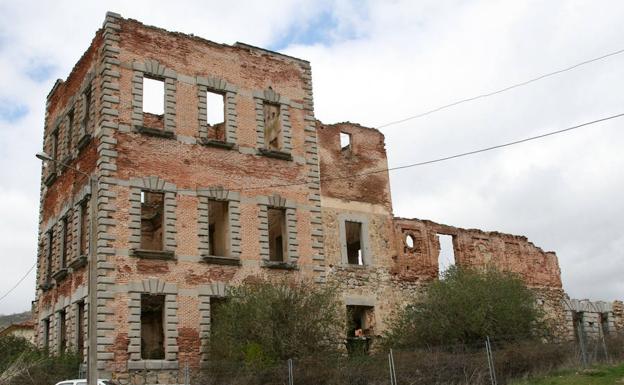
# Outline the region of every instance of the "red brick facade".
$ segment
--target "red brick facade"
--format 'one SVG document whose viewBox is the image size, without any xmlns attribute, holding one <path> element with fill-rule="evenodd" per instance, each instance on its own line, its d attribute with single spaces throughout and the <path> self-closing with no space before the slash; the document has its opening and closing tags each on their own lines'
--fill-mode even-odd
<svg viewBox="0 0 624 385">
<path fill-rule="evenodd" d="M 390 312 L 437 275 L 436 233 L 455 235 L 457 264 L 480 266 L 490 263 L 520 273 L 529 285 L 555 293 L 551 299 L 555 304 L 561 289 L 560 274 L 555 253 L 545 253 L 521 237 L 453 228 L 424 221 L 393 218 L 384 136 L 377 130 L 349 123 L 324 125 L 314 118 L 311 69 L 306 61 L 239 43 L 229 46 L 149 26 L 109 13 L 88 50 L 65 81 L 58 81 L 48 97 L 43 150 L 98 180 L 97 191 L 89 191 L 85 176 L 62 166 L 43 169 L 42 184 L 36 310 L 39 344 L 59 348 L 59 324 L 67 328 L 68 347 L 77 347 L 86 298 L 86 255 L 80 241 L 87 237 L 96 243 L 98 367 L 124 383 L 153 370 L 165 371 L 173 382 L 183 363 L 197 369 L 205 358 L 210 317 L 210 298 L 227 296 L 227 288 L 253 276 L 273 277 L 288 274 L 320 283 L 335 281 L 342 287 L 345 305 L 370 308 L 370 334 L 379 335 Z M 141 351 L 141 306 L 143 295 L 164 296 L 164 357 L 146 360 Z M 144 77 L 163 82 L 163 116 L 145 114 Z M 208 126 L 206 91 L 223 95 L 224 123 L 218 127 Z M 96 194 L 97 234 L 89 234 L 83 221 L 88 194 Z M 144 210 L 147 193 L 159 196 L 150 220 Z M 404 244 L 406 230 L 412 233 L 417 244 L 408 249 Z M 146 249 L 145 232 L 156 238 L 156 249 Z M 217 210 L 225 211 L 223 223 L 213 224 Z M 350 135 L 350 146 L 341 147 L 340 135 Z M 216 140 L 209 135 L 218 128 L 223 134 Z M 218 226 L 227 229 L 220 236 Z"/>
</svg>

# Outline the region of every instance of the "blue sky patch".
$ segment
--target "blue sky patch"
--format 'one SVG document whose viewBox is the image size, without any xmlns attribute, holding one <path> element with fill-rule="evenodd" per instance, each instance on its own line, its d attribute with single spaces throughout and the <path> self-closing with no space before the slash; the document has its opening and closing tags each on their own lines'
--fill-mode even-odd
<svg viewBox="0 0 624 385">
<path fill-rule="evenodd" d="M 13 123 L 25 116 L 29 111 L 27 106 L 23 104 L 11 102 L 3 97 L 0 101 L 0 120 L 5 121 L 9 123 Z"/>
<path fill-rule="evenodd" d="M 57 67 L 55 65 L 36 60 L 31 60 L 31 64 L 29 66 L 26 70 L 26 75 L 32 80 L 38 83 L 44 82 L 50 79 Z"/>
<path fill-rule="evenodd" d="M 277 51 L 294 44 L 305 45 L 313 45 L 319 43 L 325 45 L 329 44 L 333 41 L 332 33 L 337 29 L 338 21 L 329 9 L 320 13 L 306 24 L 299 24 L 293 25 L 279 36 L 278 35 L 276 41 L 269 45 L 269 49 Z"/>
</svg>

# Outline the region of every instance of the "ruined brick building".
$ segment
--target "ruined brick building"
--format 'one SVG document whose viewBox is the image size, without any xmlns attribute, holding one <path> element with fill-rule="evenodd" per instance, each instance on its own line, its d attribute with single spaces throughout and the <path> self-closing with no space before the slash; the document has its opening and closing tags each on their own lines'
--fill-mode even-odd
<svg viewBox="0 0 624 385">
<path fill-rule="evenodd" d="M 479 267 L 491 265 L 520 274 L 539 295 L 540 300 L 553 318 L 564 319 L 563 297 L 557 256 L 533 245 L 525 237 L 452 227 L 425 220 L 394 218 L 387 171 L 349 178 L 344 177 L 387 168 L 384 135 L 377 130 L 350 123 L 324 124 L 315 119 L 310 64 L 306 61 L 240 43 L 225 46 L 190 35 L 168 32 L 109 12 L 101 29 L 65 81 L 57 81 L 47 98 L 44 134 L 44 152 L 73 168 L 50 162 L 42 171 L 36 299 L 34 303 L 38 344 L 59 351 L 70 348 L 85 353 L 87 317 L 87 267 L 91 260 L 97 261 L 97 354 L 99 370 L 124 382 L 150 371 L 163 371 L 174 377 L 183 364 L 198 368 L 205 359 L 213 307 L 227 295 L 227 288 L 253 276 L 273 277 L 287 275 L 323 282 L 339 282 L 344 302 L 368 336 L 380 335 L 389 312 L 438 275 L 439 234 L 451 236 L 456 264 Z M 90 196 L 95 193 L 96 234 L 90 234 Z M 96 177 L 98 187 L 92 192 L 86 177 L 72 168 Z M 146 95 L 149 88 L 161 93 L 155 104 Z M 89 255 L 89 242 L 95 242 L 95 255 Z"/>
</svg>

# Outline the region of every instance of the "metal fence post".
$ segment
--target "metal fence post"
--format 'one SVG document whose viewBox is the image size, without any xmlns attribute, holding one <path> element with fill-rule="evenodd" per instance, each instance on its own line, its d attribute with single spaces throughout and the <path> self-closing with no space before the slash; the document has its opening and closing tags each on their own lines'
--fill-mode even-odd
<svg viewBox="0 0 624 385">
<path fill-rule="evenodd" d="M 294 385 L 293 368 L 293 363 L 292 359 L 288 359 L 288 384 L 290 385 Z"/>
<path fill-rule="evenodd" d="M 491 382 L 491 385 L 497 385 L 497 381 L 494 364 L 492 351 L 491 347 L 491 343 L 488 335 L 486 338 L 485 344 L 486 348 L 486 353 Z"/>
<path fill-rule="evenodd" d="M 390 381 L 390 385 L 397 385 L 397 381 L 393 353 L 392 349 L 390 349 L 390 351 L 388 355 L 389 365 Z"/>
</svg>

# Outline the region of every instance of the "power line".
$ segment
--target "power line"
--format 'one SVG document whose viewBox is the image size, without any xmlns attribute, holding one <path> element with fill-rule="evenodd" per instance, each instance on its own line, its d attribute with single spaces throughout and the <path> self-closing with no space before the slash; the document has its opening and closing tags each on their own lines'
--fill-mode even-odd
<svg viewBox="0 0 624 385">
<path fill-rule="evenodd" d="M 501 89 L 467 98 L 459 100 L 453 102 L 427 111 L 402 119 L 376 126 L 378 129 L 405 122 L 411 120 L 420 118 L 451 107 L 464 103 L 491 96 L 508 91 L 512 89 L 524 86 L 543 79 L 549 77 L 566 72 L 585 65 L 613 56 L 624 53 L 624 48 L 595 58 L 594 58 L 575 64 L 571 66 L 538 76 L 522 82 L 511 85 Z"/>
<path fill-rule="evenodd" d="M 20 283 L 24 281 L 26 278 L 36 266 L 36 261 L 21 279 L 9 290 L 1 297 L 0 296 L 0 301 L 1 301 L 6 297 L 14 290 L 18 287 Z"/>
<path fill-rule="evenodd" d="M 536 140 L 555 135 L 571 131 L 580 128 L 598 123 L 618 118 L 624 116 L 624 113 L 617 114 L 558 130 L 514 141 L 448 156 L 420 162 L 399 166 L 360 173 L 347 176 L 341 176 L 325 178 L 320 178 L 320 181 L 332 181 L 344 179 L 352 179 L 363 176 L 379 173 L 392 171 L 426 165 L 436 163 L 485 152 L 527 142 Z M 296 182 L 287 184 L 260 186 L 238 189 L 234 189 L 234 191 L 241 191 L 265 188 L 284 187 L 307 184 L 309 182 Z M 36 261 L 25 274 L 13 287 L 0 297 L 0 301 L 7 297 L 10 293 L 18 287 L 21 282 L 29 275 L 36 265 Z"/>
<path fill-rule="evenodd" d="M 347 176 L 340 176 L 324 178 L 320 178 L 320 181 L 332 181 L 344 179 L 352 179 L 363 176 L 379 173 L 404 169 L 436 163 L 485 152 L 510 146 L 536 140 L 570 131 L 587 126 L 617 118 L 624 116 L 624 113 L 617 114 L 583 123 L 562 129 L 522 139 L 483 148 L 429 160 L 405 165 L 382 169 L 359 173 Z M 282 184 L 276 185 L 258 186 L 239 189 L 235 189 L 235 191 L 240 191 L 278 187 L 284 187 L 300 185 L 304 185 L 309 182 L 294 182 L 292 183 Z"/>
</svg>

